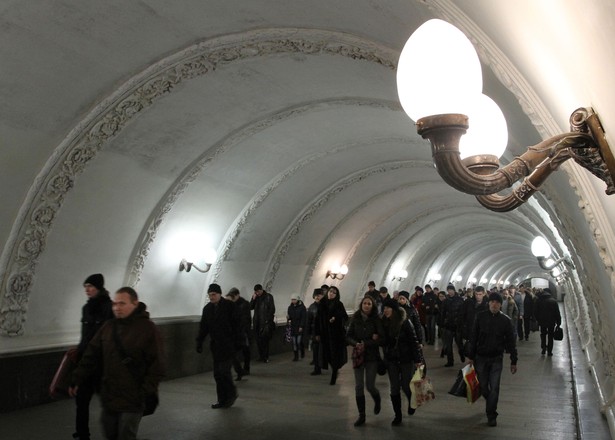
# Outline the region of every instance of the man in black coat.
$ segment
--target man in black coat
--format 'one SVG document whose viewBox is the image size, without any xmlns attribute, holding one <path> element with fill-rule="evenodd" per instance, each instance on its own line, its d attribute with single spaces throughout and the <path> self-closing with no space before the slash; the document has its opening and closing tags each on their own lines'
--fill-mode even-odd
<svg viewBox="0 0 615 440">
<path fill-rule="evenodd" d="M 475 367 L 482 395 L 486 401 L 486 413 L 489 426 L 497 426 L 497 412 L 501 375 L 503 368 L 503 355 L 505 351 L 510 353 L 511 365 L 510 370 L 513 375 L 517 370 L 517 359 L 516 340 L 512 323 L 509 317 L 501 312 L 501 308 L 503 300 L 499 293 L 494 292 L 489 295 L 489 309 L 478 313 L 476 317 L 468 346 L 468 357 L 470 362 Z"/>
<path fill-rule="evenodd" d="M 250 302 L 250 309 L 254 310 L 253 323 L 253 330 L 255 334 L 260 361 L 267 363 L 269 362 L 269 344 L 275 330 L 275 305 L 273 296 L 264 290 L 261 284 L 254 285 L 254 293 Z"/>
<path fill-rule="evenodd" d="M 544 288 L 535 304 L 534 315 L 540 327 L 541 347 L 541 354 L 543 355 L 547 352 L 548 356 L 552 356 L 553 344 L 553 333 L 556 325 L 561 325 L 561 316 L 557 302 L 552 296 L 549 288 Z"/>
<path fill-rule="evenodd" d="M 237 376 L 236 380 L 240 381 L 242 377 L 250 374 L 250 363 L 251 359 L 250 340 L 251 315 L 250 304 L 247 300 L 240 296 L 240 290 L 233 286 L 225 296 L 230 300 L 234 302 L 240 317 L 241 323 L 241 333 L 240 337 L 242 342 L 241 347 L 237 352 L 240 352 L 243 359 L 243 368 L 238 358 L 239 353 L 237 353 L 233 360 L 233 366 Z"/>
<path fill-rule="evenodd" d="M 88 276 L 83 285 L 88 299 L 82 309 L 81 328 L 81 339 L 77 348 L 77 362 L 81 359 L 89 343 L 97 332 L 106 321 L 113 318 L 112 303 L 109 293 L 104 286 L 104 278 L 102 274 L 95 274 Z M 72 438 L 83 440 L 90 440 L 89 423 L 89 407 L 92 397 L 97 389 L 100 385 L 100 375 L 96 374 L 86 381 L 80 386 L 75 399 L 76 405 L 76 430 Z"/>
<path fill-rule="evenodd" d="M 314 370 L 309 374 L 314 375 L 321 375 L 321 366 L 319 365 L 320 347 L 320 341 L 317 335 L 316 327 L 318 323 L 318 313 L 319 303 L 325 294 L 323 288 L 319 289 L 314 289 L 312 296 L 315 301 L 308 307 L 307 314 L 307 337 L 310 341 L 313 355 L 311 364 L 314 365 Z"/>
<path fill-rule="evenodd" d="M 444 367 L 451 367 L 454 365 L 453 346 L 453 339 L 456 343 L 462 363 L 466 360 L 463 347 L 462 332 L 462 312 L 464 301 L 457 293 L 453 284 L 447 287 L 447 299 L 442 303 L 441 314 L 442 324 L 444 328 L 443 333 L 443 347 L 447 357 L 447 362 Z"/>
<path fill-rule="evenodd" d="M 213 374 L 216 382 L 217 402 L 212 405 L 212 409 L 227 408 L 233 405 L 238 396 L 231 372 L 232 362 L 237 349 L 241 346 L 241 322 L 239 314 L 233 302 L 222 298 L 221 287 L 217 284 L 211 284 L 208 289 L 209 302 L 203 309 L 199 332 L 196 341 L 196 352 L 202 353 L 204 340 L 208 334 L 211 340 L 210 347 L 213 357 Z"/>
</svg>

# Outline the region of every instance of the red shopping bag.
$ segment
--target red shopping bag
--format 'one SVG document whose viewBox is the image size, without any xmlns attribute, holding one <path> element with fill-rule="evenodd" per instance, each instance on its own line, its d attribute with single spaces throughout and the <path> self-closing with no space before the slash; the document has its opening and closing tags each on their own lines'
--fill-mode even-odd
<svg viewBox="0 0 615 440">
<path fill-rule="evenodd" d="M 480 386 L 476 372 L 472 364 L 468 364 L 462 369 L 463 375 L 464 380 L 466 384 L 467 394 L 467 399 L 468 403 L 473 403 L 480 398 L 481 393 L 480 390 Z"/>
<path fill-rule="evenodd" d="M 68 396 L 68 389 L 70 385 L 71 375 L 77 364 L 77 348 L 70 348 L 65 354 L 55 374 L 49 387 L 49 393 L 52 398 L 57 398 L 63 396 Z"/>
</svg>

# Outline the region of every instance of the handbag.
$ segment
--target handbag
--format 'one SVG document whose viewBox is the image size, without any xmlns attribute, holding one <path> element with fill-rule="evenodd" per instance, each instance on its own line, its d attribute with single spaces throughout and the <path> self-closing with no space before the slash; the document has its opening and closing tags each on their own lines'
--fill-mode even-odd
<svg viewBox="0 0 615 440">
<path fill-rule="evenodd" d="M 424 366 L 420 366 L 415 372 L 410 382 L 411 397 L 410 402 L 410 408 L 415 409 L 436 398 L 431 380 L 426 375 Z"/>
<path fill-rule="evenodd" d="M 563 329 L 559 326 L 561 325 L 556 325 L 556 326 L 553 332 L 553 339 L 558 341 L 562 341 L 564 336 L 563 331 Z"/>
<path fill-rule="evenodd" d="M 365 357 L 365 348 L 363 344 L 357 344 L 353 347 L 352 354 L 352 360 L 353 368 L 358 368 L 364 364 Z"/>
<path fill-rule="evenodd" d="M 473 365 L 468 364 L 462 369 L 464 380 L 466 384 L 467 398 L 468 403 L 473 403 L 479 399 L 481 395 L 480 386 L 476 372 Z"/>
<path fill-rule="evenodd" d="M 292 330 L 291 323 L 290 320 L 287 324 L 285 329 L 284 340 L 285 343 L 290 343 L 292 340 Z"/>
<path fill-rule="evenodd" d="M 68 396 L 68 390 L 71 384 L 71 375 L 77 365 L 77 348 L 71 348 L 65 353 L 51 382 L 49 388 L 49 395 L 53 398 L 58 398 L 64 396 Z"/>
<path fill-rule="evenodd" d="M 464 379 L 463 372 L 462 370 L 459 370 L 456 380 L 451 388 L 448 393 L 454 396 L 459 397 L 467 398 L 467 385 Z"/>
<path fill-rule="evenodd" d="M 117 331 L 117 321 L 113 321 L 113 336 L 116 347 L 119 353 L 122 358 L 122 362 L 128 369 L 137 383 L 141 384 L 143 379 L 139 377 L 137 365 L 135 365 L 134 359 L 127 355 Z M 144 397 L 144 405 L 143 416 L 147 416 L 154 413 L 159 403 L 159 399 L 157 391 L 156 392 L 148 394 Z"/>
</svg>

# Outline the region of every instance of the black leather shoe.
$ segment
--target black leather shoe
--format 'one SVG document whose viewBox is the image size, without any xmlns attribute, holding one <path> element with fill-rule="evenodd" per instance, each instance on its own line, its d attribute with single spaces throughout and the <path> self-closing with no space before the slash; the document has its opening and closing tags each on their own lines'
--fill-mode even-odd
<svg viewBox="0 0 615 440">
<path fill-rule="evenodd" d="M 222 403 L 218 402 L 216 403 L 211 405 L 212 410 L 213 409 L 218 409 L 223 408 L 226 406 Z"/>
<path fill-rule="evenodd" d="M 223 406 L 226 408 L 230 408 L 235 402 L 238 397 L 238 394 L 234 394 L 236 395 L 230 399 L 226 402 L 225 402 Z"/>
<path fill-rule="evenodd" d="M 496 418 L 489 418 L 487 422 L 487 425 L 491 427 L 493 427 L 497 426 L 497 422 Z"/>
<path fill-rule="evenodd" d="M 445 367 L 450 367 L 454 366 L 454 363 L 448 363 L 443 366 Z"/>
</svg>

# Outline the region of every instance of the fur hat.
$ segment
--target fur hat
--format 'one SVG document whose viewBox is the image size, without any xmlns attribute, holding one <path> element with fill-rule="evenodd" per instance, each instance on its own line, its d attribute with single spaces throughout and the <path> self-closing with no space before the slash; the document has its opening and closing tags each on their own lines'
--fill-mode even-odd
<svg viewBox="0 0 615 440">
<path fill-rule="evenodd" d="M 399 292 L 398 296 L 400 297 L 404 296 L 402 297 L 405 297 L 408 301 L 410 297 L 410 293 L 407 291 L 403 290 Z"/>
<path fill-rule="evenodd" d="M 97 289 L 99 290 L 103 290 L 104 288 L 104 278 L 102 274 L 93 274 L 86 278 L 86 279 L 83 284 L 89 284 L 93 286 Z"/>
</svg>

